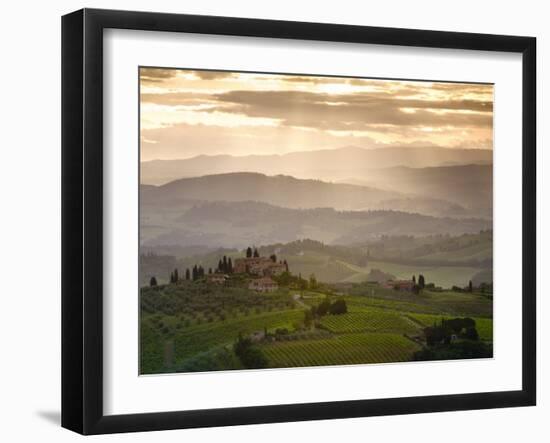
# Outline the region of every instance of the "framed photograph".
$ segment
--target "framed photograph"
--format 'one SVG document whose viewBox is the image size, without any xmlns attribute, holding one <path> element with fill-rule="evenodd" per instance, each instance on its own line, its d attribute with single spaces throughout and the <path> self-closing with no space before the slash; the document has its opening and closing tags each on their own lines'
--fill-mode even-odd
<svg viewBox="0 0 550 443">
<path fill-rule="evenodd" d="M 83 434 L 93 434 L 536 405 L 536 231 L 535 78 L 536 42 L 534 38 L 250 19 L 84 9 L 62 17 L 62 254 L 62 426 Z"/>
</svg>

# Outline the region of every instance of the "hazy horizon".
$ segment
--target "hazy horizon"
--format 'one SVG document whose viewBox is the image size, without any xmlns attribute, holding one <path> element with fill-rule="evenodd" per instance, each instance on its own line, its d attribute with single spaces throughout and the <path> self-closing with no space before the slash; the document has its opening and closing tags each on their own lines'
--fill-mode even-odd
<svg viewBox="0 0 550 443">
<path fill-rule="evenodd" d="M 449 148 L 437 146 L 427 146 L 423 147 L 415 146 L 410 147 L 402 146 L 394 146 L 382 148 L 378 147 L 365 148 L 358 146 L 342 146 L 340 147 L 330 147 L 319 149 L 303 151 L 304 150 L 298 150 L 290 152 L 278 153 L 256 154 L 258 153 L 242 154 L 232 154 L 228 153 L 218 154 L 215 153 L 211 154 L 194 154 L 188 157 L 178 157 L 166 159 L 162 158 L 156 158 L 144 159 L 140 158 L 141 163 L 156 161 L 169 161 L 188 160 L 200 157 L 208 157 L 227 156 L 237 158 L 255 156 L 276 156 L 281 157 L 290 154 L 296 154 L 323 151 L 332 151 L 352 149 L 368 151 L 373 151 L 381 149 L 397 148 L 410 149 L 433 149 L 456 150 L 481 151 L 492 151 L 492 149 L 484 148 Z"/>
<path fill-rule="evenodd" d="M 338 149 L 351 146 L 367 150 L 391 147 L 433 147 L 493 150 L 493 84 L 451 83 L 269 74 L 240 73 L 178 69 L 140 68 L 140 140 L 142 161 L 157 160 L 187 159 L 202 155 L 283 155 L 288 153 Z"/>
</svg>

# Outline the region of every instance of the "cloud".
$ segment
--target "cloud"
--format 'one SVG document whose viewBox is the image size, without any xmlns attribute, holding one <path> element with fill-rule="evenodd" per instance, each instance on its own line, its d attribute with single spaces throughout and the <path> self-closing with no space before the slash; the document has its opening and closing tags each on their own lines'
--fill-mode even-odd
<svg viewBox="0 0 550 443">
<path fill-rule="evenodd" d="M 372 147 L 376 146 L 376 141 L 368 136 L 352 136 L 338 137 L 322 131 L 314 131 L 289 127 L 257 127 L 251 126 L 241 127 L 237 130 L 229 127 L 199 124 L 180 123 L 163 128 L 146 129 L 141 131 L 141 149 L 142 161 L 157 158 L 185 158 L 203 154 L 220 154 L 243 155 L 255 154 L 262 155 L 277 153 L 282 154 L 288 152 L 331 148 L 354 144 L 366 147 Z"/>
<path fill-rule="evenodd" d="M 177 76 L 179 70 L 175 69 L 149 68 L 141 67 L 139 73 L 140 77 L 140 81 L 144 83 L 160 83 L 166 80 Z"/>
<path fill-rule="evenodd" d="M 225 78 L 229 78 L 234 76 L 234 73 L 225 71 L 213 71 L 197 70 L 195 71 L 190 71 L 194 74 L 193 75 L 203 80 L 209 80 Z"/>
<path fill-rule="evenodd" d="M 219 103 L 211 94 L 182 92 L 168 93 L 145 93 L 141 92 L 141 103 L 148 103 L 169 106 L 192 105 L 196 105 L 205 104 L 210 102 Z"/>
<path fill-rule="evenodd" d="M 240 90 L 214 95 L 216 101 L 233 105 L 229 107 L 224 107 L 224 112 L 232 112 L 254 117 L 280 119 L 284 125 L 336 130 L 367 129 L 372 125 L 419 126 L 419 125 L 438 126 L 446 125 L 488 127 L 492 126 L 492 103 L 487 101 L 465 100 L 428 100 L 389 98 L 379 94 L 324 94 L 299 91 L 254 91 Z M 404 112 L 404 108 L 413 110 L 413 112 Z M 217 111 L 215 106 L 210 112 Z"/>
<path fill-rule="evenodd" d="M 493 105 L 491 100 L 476 100 L 469 98 L 434 99 L 407 98 L 400 95 L 389 95 L 385 92 L 334 94 L 289 90 L 235 90 L 221 93 L 194 93 L 188 92 L 142 93 L 142 103 L 150 103 L 172 106 L 209 104 L 213 105 L 204 112 L 216 112 L 233 113 L 255 118 L 279 119 L 283 125 L 336 130 L 367 128 L 371 125 L 417 126 L 422 125 L 434 126 L 491 127 Z"/>
<path fill-rule="evenodd" d="M 242 155 L 253 152 L 268 153 L 336 147 L 351 144 L 367 147 L 377 144 L 432 144 L 449 147 L 492 148 L 493 102 L 491 85 L 375 80 L 371 79 L 245 74 L 217 71 L 199 71 L 144 68 L 141 73 L 143 80 L 152 86 L 142 90 L 141 99 L 142 136 L 151 143 L 142 143 L 144 155 L 153 158 L 186 157 L 203 153 L 225 153 Z"/>
</svg>

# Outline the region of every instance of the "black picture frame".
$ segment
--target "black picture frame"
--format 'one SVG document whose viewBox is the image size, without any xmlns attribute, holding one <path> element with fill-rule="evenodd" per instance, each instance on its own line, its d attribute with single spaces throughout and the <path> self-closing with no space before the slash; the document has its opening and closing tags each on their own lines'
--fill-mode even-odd
<svg viewBox="0 0 550 443">
<path fill-rule="evenodd" d="M 62 426 L 82 434 L 96 434 L 310 420 L 526 406 L 536 405 L 536 105 L 536 38 L 526 37 L 446 32 L 222 17 L 84 9 L 63 16 L 62 21 Z M 522 148 L 523 194 L 522 345 L 522 390 L 512 391 L 312 403 L 117 415 L 103 415 L 103 301 L 102 297 L 103 229 L 102 139 L 103 135 L 103 31 L 108 28 L 307 40 L 506 52 L 522 54 Z"/>
</svg>

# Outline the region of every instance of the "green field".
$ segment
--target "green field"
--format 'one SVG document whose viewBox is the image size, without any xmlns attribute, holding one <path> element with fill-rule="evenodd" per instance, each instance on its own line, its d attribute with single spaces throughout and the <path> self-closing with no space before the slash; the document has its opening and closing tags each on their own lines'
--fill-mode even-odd
<svg viewBox="0 0 550 443">
<path fill-rule="evenodd" d="M 480 339 L 492 342 L 492 300 L 477 293 L 423 290 L 420 294 L 385 289 L 376 284 L 364 283 L 344 286 L 322 286 L 316 289 L 302 290 L 283 288 L 271 293 L 257 293 L 246 289 L 246 281 L 237 276 L 225 287 L 201 282 L 188 282 L 141 289 L 140 368 L 142 374 L 239 369 L 244 368 L 232 349 L 239 336 L 264 335 L 255 345 L 266 357 L 268 367 L 310 366 L 393 362 L 411 360 L 413 353 L 422 348 L 418 341 L 424 327 L 430 326 L 444 318 L 469 317 L 474 318 Z M 312 306 L 316 306 L 328 297 L 333 301 L 340 299 L 346 301 L 347 313 L 336 315 L 327 314 L 306 326 L 305 316 Z"/>
<path fill-rule="evenodd" d="M 464 292 L 442 291 L 433 291 L 425 290 L 418 295 L 408 292 L 402 292 L 381 288 L 376 285 L 365 283 L 355 285 L 346 291 L 352 296 L 349 301 L 352 305 L 356 305 L 401 311 L 434 314 L 442 314 L 448 316 L 492 317 L 492 301 L 480 294 Z"/>
<path fill-rule="evenodd" d="M 141 318 L 142 371 L 146 373 L 153 372 L 164 372 L 172 367 L 184 364 L 186 360 L 200 353 L 220 346 L 231 345 L 239 334 L 250 334 L 258 330 L 282 328 L 293 329 L 295 323 L 300 321 L 303 317 L 303 311 L 297 308 L 292 310 L 269 312 L 261 312 L 257 314 L 241 315 L 235 318 L 223 320 L 219 319 L 190 326 L 185 326 L 185 321 L 173 316 L 163 316 L 161 327 L 153 321 L 153 316 L 145 316 Z M 173 342 L 174 356 L 172 364 L 166 368 L 163 360 L 164 344 L 168 341 Z"/>
<path fill-rule="evenodd" d="M 379 333 L 357 334 L 351 334 L 337 335 L 331 338 L 319 340 L 309 340 L 269 344 L 262 347 L 269 360 L 271 367 L 288 367 L 359 364 L 409 361 L 412 353 L 420 349 L 419 345 L 401 335 L 388 333 Z"/>
<path fill-rule="evenodd" d="M 438 286 L 445 288 L 449 288 L 455 285 L 461 287 L 466 286 L 468 282 L 480 269 L 476 267 L 458 266 L 430 266 L 408 265 L 399 264 L 388 262 L 373 262 L 368 263 L 370 268 L 379 269 L 385 272 L 395 275 L 397 279 L 410 279 L 413 274 L 422 274 L 426 277 L 426 282 L 433 282 Z"/>
<path fill-rule="evenodd" d="M 404 316 L 397 312 L 392 312 L 380 310 L 369 310 L 371 311 L 353 312 L 341 315 L 326 316 L 319 322 L 322 326 L 331 332 L 338 334 L 345 333 L 370 332 L 384 332 L 411 333 L 418 332 L 418 327 L 412 322 Z"/>
<path fill-rule="evenodd" d="M 359 283 L 367 280 L 368 275 L 374 268 L 393 275 L 399 279 L 409 279 L 414 275 L 421 273 L 425 276 L 427 282 L 434 282 L 437 286 L 446 287 L 458 286 L 462 287 L 467 285 L 474 276 L 482 270 L 478 267 L 466 266 L 453 266 L 409 265 L 386 261 L 369 261 L 367 266 L 361 267 L 345 261 L 334 259 L 327 255 L 315 254 L 311 254 L 298 257 L 293 257 L 288 261 L 294 271 L 306 276 L 314 273 L 323 282 L 342 282 Z"/>
</svg>

